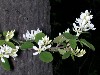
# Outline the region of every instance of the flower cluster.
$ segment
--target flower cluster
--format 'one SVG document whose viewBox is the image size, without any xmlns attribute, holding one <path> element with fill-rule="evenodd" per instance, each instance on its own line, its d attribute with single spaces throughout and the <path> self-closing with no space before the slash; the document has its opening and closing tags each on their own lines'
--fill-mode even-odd
<svg viewBox="0 0 100 75">
<path fill-rule="evenodd" d="M 26 34 L 23 34 L 23 38 L 27 41 L 28 40 L 34 40 L 36 35 L 37 34 L 42 32 L 43 31 L 39 30 L 39 28 L 36 30 L 31 30 L 31 33 L 27 30 Z"/>
<path fill-rule="evenodd" d="M 76 56 L 78 57 L 82 57 L 86 52 L 86 51 L 82 49 L 81 51 L 78 47 L 76 48 L 78 49 L 74 50 L 71 48 L 72 53 Z"/>
<path fill-rule="evenodd" d="M 90 20 L 93 18 L 93 15 L 90 15 L 91 12 L 87 12 L 89 11 L 87 9 L 84 14 L 83 11 L 80 16 L 80 18 L 76 18 L 75 24 L 74 22 L 73 25 L 74 26 L 73 31 L 74 31 L 78 34 L 75 35 L 78 36 L 83 32 L 87 31 L 91 29 L 91 30 L 95 30 L 97 28 L 94 28 L 94 26 L 91 22 Z"/>
<path fill-rule="evenodd" d="M 8 31 L 5 38 L 5 41 L 9 41 L 12 37 L 13 38 L 15 30 L 11 31 Z"/>
<path fill-rule="evenodd" d="M 6 61 L 2 58 L 6 57 L 4 58 L 9 58 L 10 56 L 14 58 L 18 56 L 17 55 L 16 53 L 18 52 L 19 47 L 17 45 L 15 49 L 8 46 L 4 44 L 5 45 L 0 46 L 0 53 L 1 61 L 4 62 Z"/>
<path fill-rule="evenodd" d="M 42 37 L 42 40 L 39 40 L 38 43 L 39 48 L 35 47 L 37 46 L 33 46 L 33 49 L 37 51 L 38 52 L 33 53 L 33 55 L 35 55 L 39 54 L 43 51 L 44 51 L 50 48 L 51 46 L 51 44 L 50 44 L 52 40 L 49 40 L 49 37 L 45 36 L 46 37 Z"/>
</svg>

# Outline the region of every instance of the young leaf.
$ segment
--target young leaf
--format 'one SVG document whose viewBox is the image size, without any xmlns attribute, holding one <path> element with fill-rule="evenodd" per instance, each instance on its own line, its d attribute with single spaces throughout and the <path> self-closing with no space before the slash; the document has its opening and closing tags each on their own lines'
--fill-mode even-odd
<svg viewBox="0 0 100 75">
<path fill-rule="evenodd" d="M 44 38 L 45 34 L 43 33 L 38 33 L 38 35 L 37 33 L 35 37 L 35 41 L 37 44 L 40 39 L 41 41 L 43 36 Z"/>
<path fill-rule="evenodd" d="M 64 33 L 63 36 L 68 39 L 77 39 L 78 37 L 69 33 Z"/>
<path fill-rule="evenodd" d="M 81 42 L 86 46 L 93 50 L 94 52 L 95 50 L 94 46 L 84 39 L 80 39 L 80 43 Z"/>
<path fill-rule="evenodd" d="M 3 34 L 3 36 L 6 36 L 7 32 L 8 31 L 4 31 Z"/>
<path fill-rule="evenodd" d="M 28 41 L 26 42 L 25 42 L 21 45 L 21 49 L 24 50 L 29 49 L 27 48 L 32 48 L 34 44 Z"/>
<path fill-rule="evenodd" d="M 62 49 L 58 49 L 59 53 L 62 55 L 63 55 L 67 52 L 66 51 Z"/>
<path fill-rule="evenodd" d="M 0 40 L 0 45 L 3 45 L 5 42 L 5 40 Z"/>
<path fill-rule="evenodd" d="M 66 40 L 64 36 L 62 35 L 61 35 L 57 37 L 52 41 L 55 43 L 60 43 Z"/>
<path fill-rule="evenodd" d="M 62 59 L 65 59 L 69 57 L 71 53 L 70 51 L 66 52 L 62 57 Z"/>
<path fill-rule="evenodd" d="M 76 41 L 77 43 L 76 39 L 70 39 L 69 42 L 71 47 L 74 49 L 75 49 L 77 45 Z"/>
<path fill-rule="evenodd" d="M 5 41 L 6 45 L 10 46 L 10 47 L 15 49 L 16 48 L 14 44 L 11 42 L 6 42 Z"/>
<path fill-rule="evenodd" d="M 42 60 L 44 62 L 48 63 L 52 61 L 53 59 L 53 57 L 51 53 L 49 52 L 41 52 L 39 56 L 40 60 Z"/>
<path fill-rule="evenodd" d="M 7 58 L 2 58 L 5 60 L 5 64 L 4 62 L 1 62 L 1 66 L 6 70 L 9 71 L 10 70 L 10 66 L 9 62 Z"/>
<path fill-rule="evenodd" d="M 78 41 L 82 47 L 83 47 L 83 43 L 80 41 Z"/>
</svg>

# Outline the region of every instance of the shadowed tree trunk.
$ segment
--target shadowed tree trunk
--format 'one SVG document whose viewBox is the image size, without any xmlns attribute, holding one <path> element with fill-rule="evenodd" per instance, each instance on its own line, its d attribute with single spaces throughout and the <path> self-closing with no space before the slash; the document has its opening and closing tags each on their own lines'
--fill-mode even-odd
<svg viewBox="0 0 100 75">
<path fill-rule="evenodd" d="M 0 32 L 2 31 L 13 30 L 15 29 L 18 33 L 18 37 L 21 41 L 23 39 L 22 36 L 22 34 L 26 32 L 26 30 L 30 30 L 39 28 L 45 32 L 46 33 L 50 35 L 51 29 L 49 21 L 50 19 L 50 9 L 49 0 L 0 0 Z M 10 71 L 5 71 L 1 66 L 0 69 L 0 75 L 53 75 L 52 72 L 52 66 L 51 62 L 50 64 L 43 63 L 42 60 L 41 62 L 38 56 L 34 56 L 32 55 L 33 51 L 34 50 L 26 50 L 28 51 L 23 51 L 16 59 L 16 60 L 11 59 L 14 67 L 14 69 Z"/>
</svg>

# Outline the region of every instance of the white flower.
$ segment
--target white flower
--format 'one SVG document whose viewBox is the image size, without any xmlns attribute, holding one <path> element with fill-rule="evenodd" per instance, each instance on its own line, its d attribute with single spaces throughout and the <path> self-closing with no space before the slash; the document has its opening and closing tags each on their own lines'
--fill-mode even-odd
<svg viewBox="0 0 100 75">
<path fill-rule="evenodd" d="M 31 33 L 27 30 L 26 34 L 23 34 L 23 38 L 26 40 L 34 40 L 34 36 L 33 31 L 35 30 L 31 30 Z"/>
<path fill-rule="evenodd" d="M 12 37 L 13 38 L 15 30 L 12 31 L 8 32 L 10 31 L 7 32 L 5 41 L 9 41 Z"/>
<path fill-rule="evenodd" d="M 77 54 L 77 57 L 82 57 L 86 52 L 86 51 L 82 49 L 80 52 L 80 53 Z"/>
<path fill-rule="evenodd" d="M 69 29 L 65 30 L 66 31 L 62 33 L 69 33 L 70 29 L 68 28 Z M 63 34 L 59 33 L 59 36 Z"/>
<path fill-rule="evenodd" d="M 65 30 L 66 31 L 62 33 L 69 33 L 70 29 L 68 28 L 69 29 Z"/>
<path fill-rule="evenodd" d="M 34 35 L 35 35 L 42 32 L 39 28 L 36 30 L 34 30 Z"/>
<path fill-rule="evenodd" d="M 94 28 L 94 26 L 91 22 L 90 20 L 93 18 L 93 15 L 90 15 L 91 11 L 89 13 L 88 10 L 86 10 L 84 14 L 83 11 L 80 16 L 80 18 L 76 18 L 75 24 L 74 22 L 73 24 L 73 28 L 74 26 L 73 31 L 75 31 L 77 33 L 76 36 L 79 36 L 82 32 L 90 30 L 95 30 L 97 28 Z"/>
<path fill-rule="evenodd" d="M 12 49 L 12 51 L 10 55 L 12 57 L 15 59 L 15 57 L 19 56 L 16 54 L 18 52 L 19 46 L 16 46 L 16 49 Z"/>
<path fill-rule="evenodd" d="M 36 52 L 32 54 L 35 55 L 42 53 L 41 52 L 46 50 L 50 48 L 51 46 L 51 44 L 50 44 L 52 40 L 49 40 L 49 37 L 46 36 L 41 39 L 43 40 L 39 40 L 38 43 L 39 48 L 35 46 L 33 46 L 33 49 L 37 51 Z"/>
<path fill-rule="evenodd" d="M 46 36 L 41 38 L 43 39 L 38 41 L 38 45 L 42 45 L 40 46 L 45 45 L 46 45 L 50 44 L 52 40 L 49 40 L 49 37 Z"/>
<path fill-rule="evenodd" d="M 17 47 L 14 49 L 4 44 L 5 45 L 0 46 L 0 57 L 2 62 L 5 62 L 3 58 L 3 57 L 7 58 L 11 57 L 10 56 L 14 58 L 18 56 L 17 55 L 16 53 L 18 52 L 19 46 L 15 46 Z"/>
<path fill-rule="evenodd" d="M 61 33 L 59 33 L 59 35 L 60 37 Z"/>
<path fill-rule="evenodd" d="M 78 49 L 74 50 L 71 48 L 72 53 L 76 56 L 78 57 L 82 57 L 86 52 L 86 51 L 82 49 L 81 51 L 78 47 L 76 48 Z"/>
<path fill-rule="evenodd" d="M 31 33 L 27 30 L 26 34 L 23 34 L 23 38 L 26 40 L 34 40 L 36 35 L 37 34 L 43 32 L 39 30 L 39 28 L 36 30 L 31 30 Z"/>
<path fill-rule="evenodd" d="M 41 53 L 41 52 L 46 50 L 46 49 L 43 45 L 43 47 L 39 45 L 39 48 L 35 47 L 37 46 L 33 46 L 33 49 L 37 51 L 38 52 L 33 53 L 33 55 L 36 55 Z"/>
<path fill-rule="evenodd" d="M 44 45 L 46 45 L 50 44 L 52 40 L 49 40 L 49 37 L 46 36 L 42 38 L 42 40 L 44 43 Z"/>
<path fill-rule="evenodd" d="M 1 61 L 5 63 L 5 61 L 1 56 Z"/>
</svg>

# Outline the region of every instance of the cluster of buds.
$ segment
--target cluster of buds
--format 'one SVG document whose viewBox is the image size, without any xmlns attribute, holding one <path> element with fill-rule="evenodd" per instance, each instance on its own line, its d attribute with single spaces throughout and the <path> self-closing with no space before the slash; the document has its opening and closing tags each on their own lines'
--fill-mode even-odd
<svg viewBox="0 0 100 75">
<path fill-rule="evenodd" d="M 91 29 L 91 30 L 95 30 L 97 28 L 94 28 L 94 26 L 91 22 L 90 20 L 93 18 L 93 15 L 90 15 L 91 12 L 87 12 L 89 11 L 87 9 L 84 14 L 83 11 L 80 16 L 80 18 L 76 18 L 75 24 L 74 22 L 73 25 L 74 26 L 73 31 L 74 31 L 78 34 L 75 35 L 78 36 L 82 33 L 87 31 Z"/>
<path fill-rule="evenodd" d="M 31 30 L 31 33 L 27 30 L 26 34 L 23 34 L 23 38 L 27 41 L 28 40 L 34 40 L 36 35 L 37 34 L 43 32 L 39 30 L 39 28 L 36 30 Z"/>
<path fill-rule="evenodd" d="M 41 52 L 46 50 L 50 48 L 51 46 L 51 44 L 50 44 L 52 40 L 49 40 L 49 37 L 45 36 L 46 37 L 42 37 L 42 40 L 39 40 L 38 43 L 39 48 L 35 46 L 33 46 L 33 49 L 37 51 L 38 52 L 33 53 L 33 55 L 36 55 L 41 53 Z"/>
<path fill-rule="evenodd" d="M 8 31 L 5 38 L 5 41 L 8 41 L 13 38 L 15 30 L 11 31 Z"/>
<path fill-rule="evenodd" d="M 86 51 L 82 49 L 81 51 L 77 46 L 76 50 L 74 50 L 71 48 L 72 53 L 76 56 L 78 57 L 82 57 L 86 52 Z"/>
</svg>

